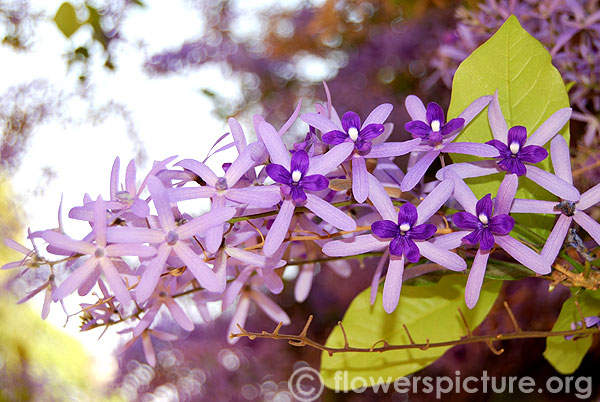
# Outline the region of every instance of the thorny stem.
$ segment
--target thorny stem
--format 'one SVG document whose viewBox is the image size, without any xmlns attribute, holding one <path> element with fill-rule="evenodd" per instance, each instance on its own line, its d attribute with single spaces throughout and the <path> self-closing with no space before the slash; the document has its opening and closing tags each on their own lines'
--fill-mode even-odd
<svg viewBox="0 0 600 402">
<path fill-rule="evenodd" d="M 292 346 L 308 346 L 326 352 L 330 356 L 337 353 L 346 353 L 350 352 L 361 353 L 379 353 L 396 350 L 420 349 L 425 350 L 430 348 L 445 347 L 477 343 L 485 343 L 493 353 L 498 355 L 504 352 L 503 348 L 498 350 L 492 342 L 507 340 L 556 337 L 561 336 L 587 336 L 600 333 L 600 329 L 596 327 L 592 328 L 582 328 L 565 331 L 532 331 L 522 330 L 518 325 L 510 307 L 504 301 L 504 306 L 515 328 L 515 332 L 506 332 L 490 335 L 473 335 L 460 309 L 458 310 L 463 320 L 467 334 L 459 339 L 440 342 L 432 342 L 428 339 L 424 342 L 417 343 L 413 339 L 405 324 L 402 325 L 409 339 L 409 344 L 390 344 L 385 340 L 378 340 L 370 347 L 354 347 L 349 344 L 348 338 L 341 322 L 337 322 L 344 337 L 344 347 L 338 348 L 330 347 L 310 339 L 306 334 L 314 316 L 310 316 L 301 333 L 297 335 L 291 334 L 283 334 L 279 332 L 282 323 L 278 324 L 276 330 L 272 332 L 263 331 L 259 333 L 247 331 L 238 324 L 239 333 L 232 333 L 228 336 L 232 339 L 246 337 L 252 340 L 258 338 L 287 340 Z"/>
</svg>

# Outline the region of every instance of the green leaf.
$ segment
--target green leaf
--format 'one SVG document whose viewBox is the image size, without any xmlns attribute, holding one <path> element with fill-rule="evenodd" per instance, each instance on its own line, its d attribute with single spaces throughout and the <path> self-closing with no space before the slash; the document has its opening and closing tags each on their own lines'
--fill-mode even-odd
<svg viewBox="0 0 600 402">
<path fill-rule="evenodd" d="M 59 8 L 54 18 L 55 23 L 60 31 L 68 38 L 72 35 L 78 30 L 81 25 L 77 18 L 75 9 L 72 4 L 68 2 L 64 2 Z"/>
<path fill-rule="evenodd" d="M 577 369 L 592 344 L 592 336 L 571 340 L 567 340 L 563 337 L 551 337 L 546 339 L 546 349 L 543 355 L 560 374 L 571 374 Z M 579 303 L 581 311 L 584 317 L 593 316 L 600 314 L 600 296 L 596 290 L 595 292 L 587 291 L 579 296 L 574 296 L 565 301 L 558 318 L 551 331 L 563 331 L 570 330 L 571 323 L 581 321 L 581 315 L 575 304 L 575 299 Z"/>
<path fill-rule="evenodd" d="M 410 344 L 409 339 L 401 324 L 406 325 L 416 343 L 425 343 L 428 338 L 430 343 L 455 340 L 467 335 L 457 309 L 461 309 L 471 329 L 477 327 L 488 314 L 498 295 L 503 282 L 497 281 L 485 281 L 483 286 L 478 304 L 472 311 L 467 308 L 464 301 L 464 292 L 467 275 L 453 275 L 443 277 L 437 284 L 429 286 L 411 286 L 403 288 L 398 307 L 392 314 L 387 314 L 382 308 L 382 288 L 380 288 L 374 307 L 370 305 L 370 289 L 361 292 L 352 302 L 343 319 L 343 325 L 348 337 L 349 345 L 356 347 L 370 347 L 378 341 L 384 340 L 391 344 Z M 348 389 L 353 378 L 359 376 L 366 378 L 373 377 L 373 384 L 387 382 L 422 369 L 433 362 L 445 353 L 450 347 L 438 347 L 425 350 L 416 349 L 392 351 L 380 353 L 342 353 L 331 356 L 324 352 L 321 359 L 321 374 L 327 387 L 336 389 L 336 371 L 343 370 L 348 372 L 348 383 L 337 384 L 339 390 Z M 344 340 L 340 327 L 335 327 L 325 344 L 330 347 L 344 347 Z"/>
<path fill-rule="evenodd" d="M 453 81 L 452 96 L 448 114 L 449 118 L 456 117 L 475 99 L 481 96 L 490 95 L 498 90 L 500 106 L 509 128 L 517 125 L 526 126 L 528 134 L 533 133 L 548 117 L 561 108 L 569 107 L 568 95 L 563 81 L 558 71 L 552 64 L 550 55 L 543 45 L 524 30 L 515 16 L 511 16 L 491 38 L 472 53 L 458 68 Z M 493 139 L 492 133 L 488 123 L 487 110 L 484 110 L 463 130 L 456 140 L 483 143 Z M 519 214 L 514 216 L 517 222 L 531 228 L 546 239 L 554 222 L 554 216 Z M 469 180 L 467 182 L 477 197 L 481 198 L 488 193 L 495 194 L 504 175 L 503 173 Z M 556 201 L 555 197 L 527 178 L 521 176 L 517 198 L 524 198 Z M 454 162 L 474 161 L 481 158 L 455 154 L 451 156 Z M 551 172 L 550 157 L 536 166 Z M 569 143 L 568 124 L 560 132 Z"/>
</svg>

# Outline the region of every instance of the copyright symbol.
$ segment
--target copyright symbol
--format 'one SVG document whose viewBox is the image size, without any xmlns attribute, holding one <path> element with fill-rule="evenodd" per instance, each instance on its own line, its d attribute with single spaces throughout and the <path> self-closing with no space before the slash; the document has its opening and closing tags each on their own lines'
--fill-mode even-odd
<svg viewBox="0 0 600 402">
<path fill-rule="evenodd" d="M 322 394 L 324 387 L 322 377 L 318 371 L 310 367 L 300 367 L 293 372 L 288 381 L 288 387 L 290 392 L 294 398 L 301 402 L 309 402 L 314 401 Z"/>
</svg>

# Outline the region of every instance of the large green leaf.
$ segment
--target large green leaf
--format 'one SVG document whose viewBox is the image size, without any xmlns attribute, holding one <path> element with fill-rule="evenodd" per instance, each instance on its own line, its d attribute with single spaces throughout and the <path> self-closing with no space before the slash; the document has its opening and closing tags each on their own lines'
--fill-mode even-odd
<svg viewBox="0 0 600 402">
<path fill-rule="evenodd" d="M 75 9 L 72 4 L 68 2 L 64 2 L 59 8 L 54 18 L 55 23 L 61 32 L 68 38 L 74 33 L 78 30 L 81 25 L 77 18 Z"/>
<path fill-rule="evenodd" d="M 408 286 L 403 288 L 398 307 L 392 314 L 387 314 L 382 308 L 382 289 L 380 288 L 374 307 L 369 304 L 370 290 L 365 290 L 355 298 L 346 312 L 343 321 L 350 345 L 356 347 L 370 347 L 379 340 L 384 340 L 391 344 L 410 344 L 409 339 L 401 324 L 407 326 L 415 342 L 443 342 L 461 338 L 466 332 L 457 309 L 461 308 L 471 329 L 477 327 L 487 315 L 498 295 L 502 281 L 485 281 L 483 286 L 478 304 L 472 311 L 467 308 L 464 301 L 464 291 L 467 275 L 444 276 L 437 284 L 429 286 Z M 368 379 L 373 376 L 374 383 L 387 382 L 414 372 L 430 364 L 445 353 L 448 347 L 442 347 L 423 350 L 416 349 L 392 351 L 380 353 L 342 353 L 331 356 L 324 352 L 321 361 L 321 372 L 326 386 L 335 390 L 336 384 L 336 371 L 343 370 L 348 371 L 347 384 L 337 384 L 340 390 L 347 389 L 353 378 L 359 376 Z M 336 327 L 329 336 L 326 345 L 332 347 L 344 347 L 344 339 L 340 328 Z"/>
<path fill-rule="evenodd" d="M 552 64 L 550 55 L 543 45 L 524 30 L 515 16 L 511 16 L 491 38 L 472 53 L 458 68 L 453 81 L 452 96 L 448 114 L 450 118 L 455 117 L 475 99 L 481 96 L 490 95 L 498 90 L 499 102 L 508 127 L 519 125 L 526 127 L 528 134 L 533 133 L 548 117 L 561 108 L 569 107 L 568 95 L 563 81 L 558 71 Z M 487 108 L 475 118 L 455 140 L 483 143 L 493 139 L 488 121 Z M 466 181 L 479 199 L 488 193 L 495 195 L 504 173 Z M 546 238 L 554 220 L 551 216 L 519 214 L 515 216 L 517 221 L 529 227 Z M 555 200 L 555 197 L 527 178 L 521 177 L 517 198 Z M 479 158 L 456 154 L 452 156 L 454 162 L 474 161 Z M 536 165 L 551 172 L 550 158 Z M 568 124 L 560 132 L 568 142 L 569 138 Z"/>
<path fill-rule="evenodd" d="M 571 340 L 567 340 L 563 337 L 555 337 L 547 338 L 544 356 L 560 374 L 571 374 L 578 368 L 582 360 L 592 344 L 592 336 Z M 565 331 L 571 329 L 570 325 L 574 322 L 581 322 L 581 315 L 576 307 L 575 302 L 577 300 L 580 306 L 581 311 L 584 317 L 600 315 L 600 295 L 596 292 L 587 291 L 578 297 L 574 296 L 568 299 L 563 305 L 559 317 L 551 331 Z"/>
</svg>

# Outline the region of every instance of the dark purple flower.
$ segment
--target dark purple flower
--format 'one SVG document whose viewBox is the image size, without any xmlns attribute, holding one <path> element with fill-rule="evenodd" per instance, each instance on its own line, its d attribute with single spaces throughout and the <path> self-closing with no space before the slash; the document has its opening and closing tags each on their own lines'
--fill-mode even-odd
<svg viewBox="0 0 600 402">
<path fill-rule="evenodd" d="M 283 165 L 275 164 L 269 164 L 266 168 L 267 174 L 276 182 L 284 185 L 282 188 L 286 195 L 291 195 L 293 200 L 297 203 L 301 203 L 306 201 L 307 197 L 304 190 L 313 191 L 321 191 L 328 187 L 329 182 L 327 178 L 320 174 L 309 175 L 305 176 L 309 168 L 309 157 L 305 150 L 299 150 L 292 155 L 291 160 L 291 167 L 289 172 Z"/>
<path fill-rule="evenodd" d="M 465 120 L 462 118 L 456 118 L 452 119 L 446 123 L 443 110 L 439 104 L 432 102 L 427 105 L 426 114 L 427 123 L 420 120 L 414 120 L 405 124 L 405 129 L 411 133 L 414 138 L 420 138 L 432 144 L 437 144 L 441 142 L 444 136 L 450 135 L 458 131 L 464 126 Z"/>
<path fill-rule="evenodd" d="M 479 243 L 481 250 L 491 250 L 495 243 L 494 235 L 507 235 L 513 229 L 515 222 L 513 218 L 506 214 L 501 214 L 496 216 L 492 216 L 492 207 L 491 194 L 488 194 L 477 202 L 476 207 L 476 216 L 467 212 L 458 212 L 453 215 L 452 220 L 456 226 L 462 229 L 471 229 L 474 231 L 461 239 L 475 246 Z"/>
<path fill-rule="evenodd" d="M 373 123 L 368 125 L 361 129 L 361 124 L 360 117 L 355 113 L 350 111 L 345 113 L 341 120 L 342 127 L 344 131 L 336 130 L 330 131 L 322 135 L 322 141 L 327 144 L 336 145 L 350 139 L 354 142 L 356 150 L 360 152 L 367 152 L 371 149 L 372 143 L 370 141 L 382 134 L 384 130 L 384 125 Z"/>
<path fill-rule="evenodd" d="M 502 170 L 521 176 L 525 175 L 527 171 L 524 163 L 535 164 L 541 162 L 548 156 L 548 152 L 543 147 L 536 145 L 532 145 L 524 146 L 527 139 L 527 132 L 525 127 L 521 126 L 514 126 L 508 132 L 508 140 L 506 144 L 498 140 L 491 140 L 486 143 L 493 146 L 499 151 L 499 156 L 495 157 L 500 160 L 497 163 Z"/>
<path fill-rule="evenodd" d="M 420 250 L 412 239 L 421 240 L 425 240 L 431 237 L 437 230 L 436 225 L 428 224 L 415 225 L 418 218 L 417 208 L 413 204 L 407 203 L 400 208 L 398 214 L 398 223 L 389 220 L 375 221 L 371 227 L 373 233 L 378 237 L 386 239 L 392 239 L 389 246 L 390 254 L 400 256 L 404 255 L 408 261 L 414 263 L 418 262 L 420 255 Z"/>
</svg>

